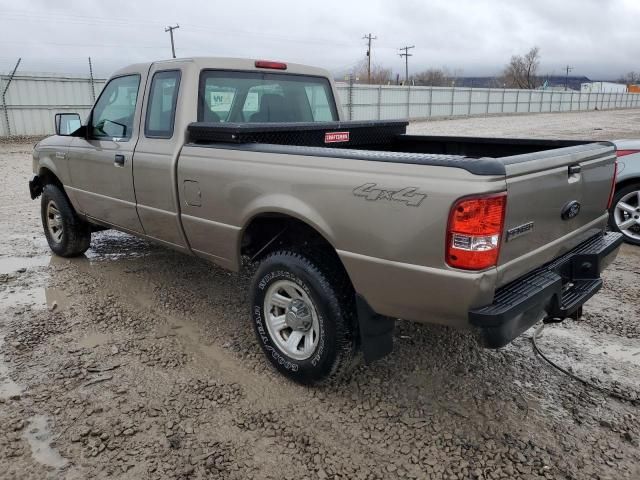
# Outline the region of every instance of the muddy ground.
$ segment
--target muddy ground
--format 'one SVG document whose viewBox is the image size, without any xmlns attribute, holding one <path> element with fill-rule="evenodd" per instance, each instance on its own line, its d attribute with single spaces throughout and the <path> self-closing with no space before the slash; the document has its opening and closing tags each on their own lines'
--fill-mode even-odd
<svg viewBox="0 0 640 480">
<path fill-rule="evenodd" d="M 444 328 L 404 323 L 396 328 L 394 354 L 372 366 L 360 368 L 345 382 L 318 389 L 302 388 L 283 379 L 268 366 L 252 335 L 246 298 L 249 276 L 232 274 L 203 262 L 113 231 L 97 233 L 86 256 L 72 260 L 51 257 L 41 230 L 38 203 L 30 201 L 26 186 L 31 171 L 30 144 L 0 144 L 0 406 L 0 479 L 71 478 L 179 479 L 470 478 L 640 478 L 640 411 L 637 399 L 640 395 L 640 249 L 626 247 L 605 275 L 605 289 L 586 305 L 584 318 L 546 327 L 538 345 L 555 361 L 579 375 L 631 399 L 625 402 L 588 388 L 549 367 L 532 349 L 531 331 L 500 351 L 482 350 L 468 334 Z M 603 122 L 599 111 L 580 118 L 580 128 L 572 133 L 568 115 L 556 115 L 552 120 L 563 126 L 562 135 L 585 137 L 584 125 L 600 138 L 628 137 L 633 124 L 638 132 L 640 112 L 614 112 L 616 121 Z M 497 135 L 526 131 L 544 116 L 490 118 Z M 431 126 L 461 134 L 477 133 L 478 119 L 434 122 Z"/>
</svg>

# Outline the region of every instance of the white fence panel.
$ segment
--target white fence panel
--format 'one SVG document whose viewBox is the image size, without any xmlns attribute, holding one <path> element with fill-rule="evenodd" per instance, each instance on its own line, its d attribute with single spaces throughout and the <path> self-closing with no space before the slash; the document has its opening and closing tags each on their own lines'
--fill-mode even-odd
<svg viewBox="0 0 640 480">
<path fill-rule="evenodd" d="M 86 118 L 94 101 L 94 95 L 98 96 L 106 81 L 102 79 L 94 79 L 93 86 L 94 94 L 92 94 L 91 82 L 88 78 L 61 76 L 25 76 L 17 74 L 9 83 L 9 76 L 0 76 L 0 94 L 4 91 L 6 85 L 9 84 L 5 98 L 7 106 L 6 113 L 1 103 L 0 136 L 8 135 L 7 118 L 11 135 L 45 135 L 54 133 L 54 113 L 75 112 Z"/>
<path fill-rule="evenodd" d="M 555 91 L 446 87 L 408 87 L 392 85 L 352 85 L 340 83 L 337 88 L 338 96 L 345 118 L 354 120 L 421 119 L 456 116 L 578 111 L 619 108 L 640 108 L 640 94 L 616 93 L 588 93 Z M 86 117 L 94 101 L 90 79 L 81 77 L 33 75 L 23 75 L 17 74 L 8 86 L 6 98 L 7 110 L 0 103 L 0 136 L 7 136 L 9 132 L 13 135 L 44 135 L 53 133 L 53 120 L 55 112 L 76 112 Z M 93 86 L 96 98 L 104 86 L 105 80 L 95 78 Z M 0 75 L 0 94 L 4 89 L 10 77 Z"/>
</svg>

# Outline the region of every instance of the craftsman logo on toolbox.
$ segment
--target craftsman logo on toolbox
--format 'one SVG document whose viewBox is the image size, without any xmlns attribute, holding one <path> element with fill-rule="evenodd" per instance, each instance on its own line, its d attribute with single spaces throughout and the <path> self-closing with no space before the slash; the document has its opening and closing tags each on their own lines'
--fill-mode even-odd
<svg viewBox="0 0 640 480">
<path fill-rule="evenodd" d="M 330 143 L 349 142 L 349 131 L 343 132 L 325 132 L 325 138 L 324 143 Z"/>
</svg>

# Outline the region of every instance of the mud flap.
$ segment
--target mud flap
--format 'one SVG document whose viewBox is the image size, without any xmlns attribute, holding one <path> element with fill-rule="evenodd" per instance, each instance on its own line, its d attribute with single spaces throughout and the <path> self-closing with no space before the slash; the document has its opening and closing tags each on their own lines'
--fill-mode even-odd
<svg viewBox="0 0 640 480">
<path fill-rule="evenodd" d="M 393 348 L 393 335 L 395 324 L 395 320 L 391 318 L 375 313 L 364 298 L 360 295 L 356 293 L 356 302 L 361 345 L 365 363 L 369 364 L 384 357 L 392 352 Z"/>
<path fill-rule="evenodd" d="M 35 175 L 33 178 L 29 183 L 29 188 L 31 199 L 33 200 L 40 196 L 42 192 L 43 188 L 43 186 L 39 176 Z"/>
</svg>

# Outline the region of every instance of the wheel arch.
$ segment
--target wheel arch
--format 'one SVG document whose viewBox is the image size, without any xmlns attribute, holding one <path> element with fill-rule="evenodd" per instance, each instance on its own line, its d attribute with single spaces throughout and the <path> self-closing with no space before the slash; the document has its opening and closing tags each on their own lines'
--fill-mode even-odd
<svg viewBox="0 0 640 480">
<path fill-rule="evenodd" d="M 53 184 L 59 187 L 64 192 L 64 186 L 61 181 L 58 177 L 54 170 L 53 170 L 47 166 L 40 166 L 38 172 L 38 176 L 42 185 Z"/>
<path fill-rule="evenodd" d="M 73 192 L 68 192 L 56 171 L 45 165 L 39 168 L 37 177 L 40 189 L 43 189 L 47 185 L 54 185 L 59 188 L 63 195 L 67 198 L 76 214 L 80 215 L 83 219 L 87 220 L 79 209 Z"/>
<path fill-rule="evenodd" d="M 295 249 L 302 249 L 308 253 L 307 247 L 311 246 L 320 253 L 329 254 L 337 263 L 349 280 L 353 284 L 344 264 L 338 254 L 335 245 L 323 229 L 293 212 L 273 210 L 267 210 L 256 213 L 249 218 L 240 232 L 237 249 L 239 253 L 238 257 L 246 256 L 255 261 L 260 259 L 277 249 L 285 247 Z"/>
</svg>

